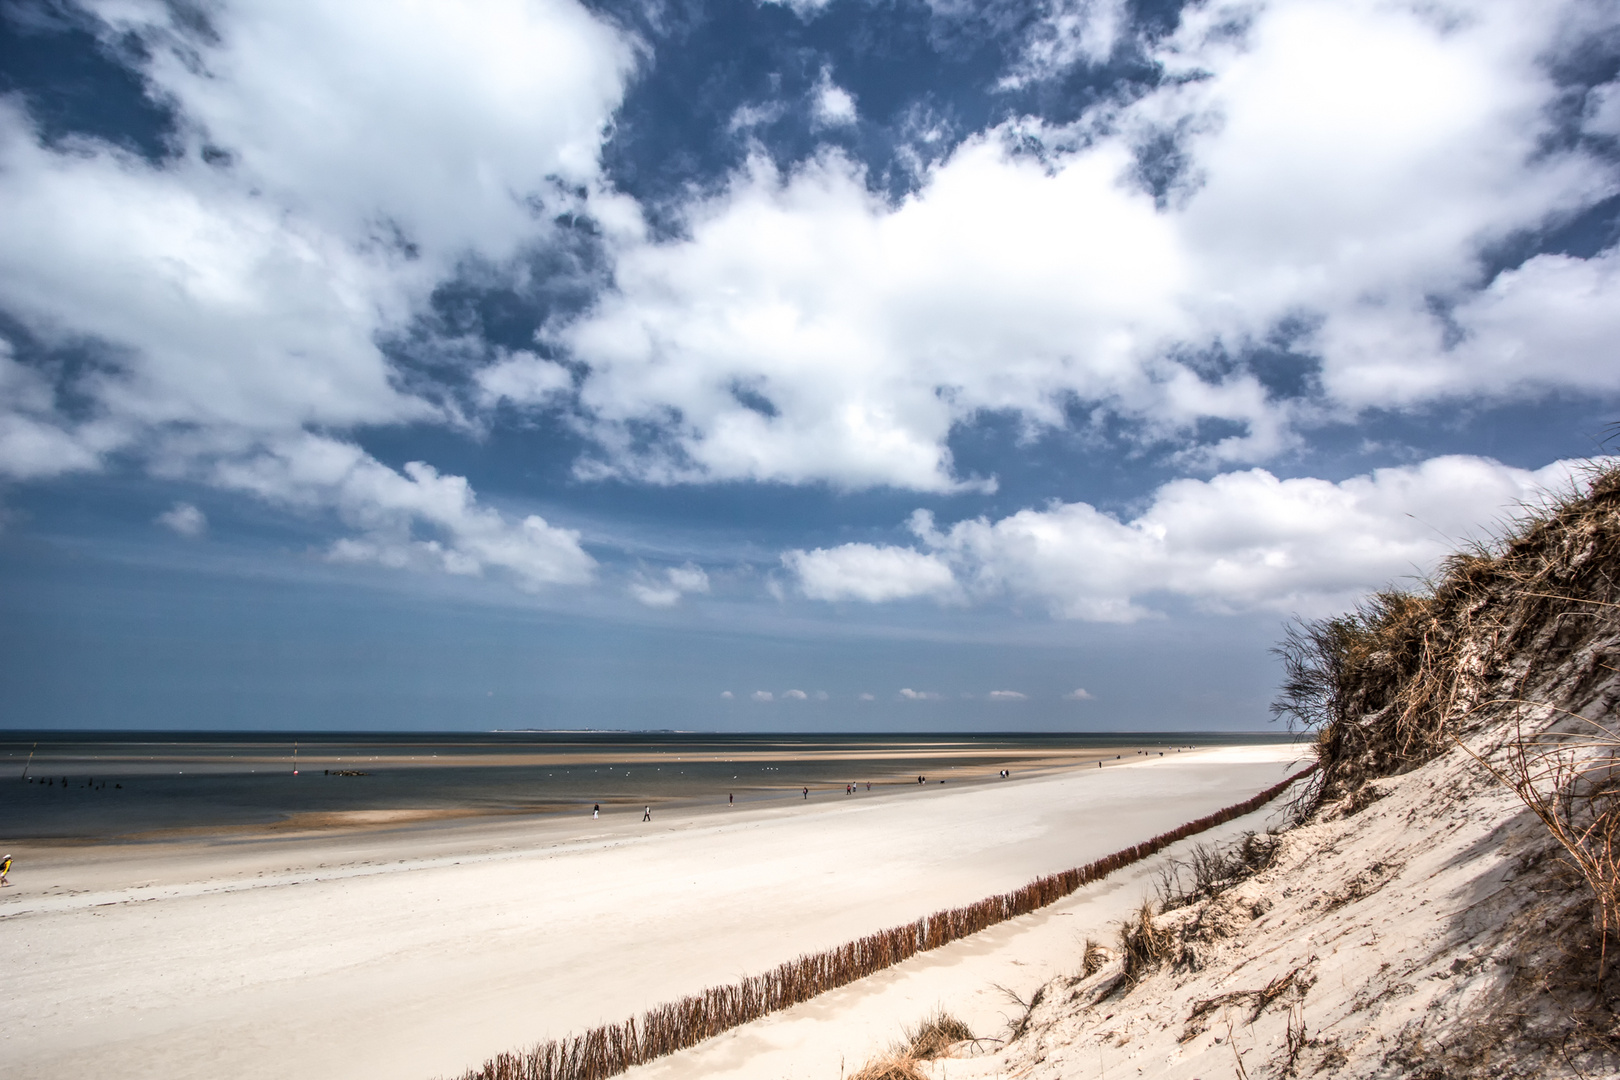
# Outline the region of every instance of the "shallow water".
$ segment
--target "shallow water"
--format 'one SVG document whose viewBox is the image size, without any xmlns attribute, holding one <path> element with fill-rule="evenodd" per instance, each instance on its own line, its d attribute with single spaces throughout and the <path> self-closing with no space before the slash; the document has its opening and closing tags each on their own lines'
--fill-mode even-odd
<svg viewBox="0 0 1620 1080">
<path fill-rule="evenodd" d="M 748 803 L 802 798 L 806 786 L 814 798 L 843 797 L 846 783 L 877 792 L 914 787 L 920 775 L 930 784 L 992 782 L 1003 768 L 1019 775 L 1183 748 L 1290 741 L 1278 733 L 894 734 L 726 734 L 586 732 L 400 733 L 116 733 L 10 732 L 0 736 L 0 759 L 8 777 L 0 781 L 0 832 L 10 838 L 145 839 L 183 829 L 304 828 L 381 824 L 394 817 L 585 813 L 598 802 L 606 813 L 638 812 L 642 806 Z"/>
</svg>

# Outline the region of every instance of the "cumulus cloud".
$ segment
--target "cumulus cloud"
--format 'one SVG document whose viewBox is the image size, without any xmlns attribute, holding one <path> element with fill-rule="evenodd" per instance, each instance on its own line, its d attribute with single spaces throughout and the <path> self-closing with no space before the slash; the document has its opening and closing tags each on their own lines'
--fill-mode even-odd
<svg viewBox="0 0 1620 1080">
<path fill-rule="evenodd" d="M 804 701 L 808 699 L 808 694 L 804 691 L 796 689 L 791 689 L 784 692 L 782 696 L 784 700 L 791 700 Z"/>
<path fill-rule="evenodd" d="M 632 582 L 629 587 L 630 594 L 644 605 L 657 608 L 667 608 L 676 605 L 684 594 L 707 593 L 710 588 L 710 581 L 705 571 L 694 564 L 689 563 L 682 566 L 667 568 L 661 576 L 640 579 Z"/>
<path fill-rule="evenodd" d="M 396 568 L 433 568 L 456 575 L 480 575 L 490 569 L 500 571 L 524 589 L 590 582 L 596 562 L 581 546 L 578 532 L 550 525 L 537 514 L 513 521 L 494 509 L 480 505 L 466 478 L 442 474 L 423 462 L 410 462 L 398 473 L 349 443 L 308 434 L 277 442 L 265 450 L 215 462 L 207 475 L 216 485 L 291 507 L 332 510 L 361 533 L 335 542 L 328 555 L 338 562 L 373 562 Z"/>
<path fill-rule="evenodd" d="M 934 701 L 943 700 L 943 695 L 933 691 L 920 691 L 909 688 L 902 688 L 899 692 L 899 696 L 904 700 L 925 701 Z"/>
<path fill-rule="evenodd" d="M 987 700 L 996 701 L 1018 701 L 1027 700 L 1028 695 L 1021 692 L 1010 690 L 992 690 L 986 694 Z"/>
<path fill-rule="evenodd" d="M 721 692 L 720 697 L 724 700 L 734 700 L 734 693 L 728 690 Z"/>
<path fill-rule="evenodd" d="M 552 342 L 591 366 L 581 391 L 601 453 L 591 469 L 660 482 L 744 479 L 951 491 L 971 479 L 957 475 L 947 442 L 953 429 L 990 410 L 1034 426 L 1068 424 L 1067 404 L 1077 401 L 1132 420 L 1141 438 L 1192 441 L 1211 419 L 1235 432 L 1201 451 L 1211 462 L 1259 462 L 1297 443 L 1301 425 L 1375 406 L 1405 408 L 1457 397 L 1494 400 L 1560 390 L 1620 391 L 1620 355 L 1605 347 L 1620 297 L 1608 259 L 1545 258 L 1491 281 L 1481 253 L 1503 238 L 1558 222 L 1620 189 L 1614 163 L 1588 147 L 1551 142 L 1561 90 L 1548 73 L 1548 59 L 1571 47 L 1574 20 L 1600 18 L 1577 1 L 1399 5 L 1373 0 L 1278 0 L 1187 5 L 1180 28 L 1151 48 L 1173 78 L 1133 102 L 1102 104 L 1069 129 L 1020 118 L 966 140 L 897 205 L 873 195 L 860 164 L 832 151 L 786 175 L 758 156 L 721 191 L 689 205 L 682 239 L 653 241 L 638 231 L 615 243 L 616 285 L 586 317 L 552 330 Z M 1309 401 L 1277 395 L 1241 359 L 1285 337 L 1312 379 Z M 659 423 L 669 438 L 649 449 L 636 424 Z M 1538 312 L 1536 298 L 1568 285 L 1557 309 Z M 1607 98 L 1593 105 L 1591 124 L 1607 123 Z"/>
<path fill-rule="evenodd" d="M 763 690 L 757 690 L 751 694 L 752 701 L 761 702 L 770 702 L 774 700 L 774 696 L 772 692 Z"/>
<path fill-rule="evenodd" d="M 0 474 L 27 479 L 99 467 L 111 450 L 151 455 L 160 472 L 184 468 L 246 491 L 229 478 L 259 469 L 280 501 L 325 503 L 347 514 L 431 523 L 444 537 L 407 543 L 401 527 L 344 541 L 333 554 L 393 563 L 436 562 L 458 573 L 500 565 L 526 583 L 581 579 L 590 561 L 571 539 L 535 517 L 513 526 L 464 499 L 460 512 L 370 506 L 350 497 L 362 475 L 392 476 L 395 491 L 444 494 L 461 481 L 420 466 L 406 478 L 375 463 L 353 468 L 350 484 L 290 492 L 313 440 L 300 444 L 301 433 L 413 421 L 458 423 L 457 416 L 409 391 L 378 343 L 405 332 L 435 286 L 470 257 L 498 261 L 549 236 L 545 202 L 572 198 L 556 186 L 591 182 L 605 124 L 621 97 L 634 55 L 617 33 L 570 0 L 489 0 L 474 17 L 446 0 L 395 7 L 370 0 L 335 6 L 300 0 L 209 5 L 205 15 L 152 0 L 87 0 L 106 39 L 140 43 L 141 76 L 178 119 L 174 155 L 155 162 L 86 138 L 48 144 L 18 97 L 0 106 L 0 308 L 45 352 L 72 347 L 93 357 L 92 364 L 19 366 L 9 342 L 0 352 Z M 534 405 L 564 387 L 557 371 L 530 353 L 509 354 L 478 380 L 486 404 L 506 397 Z M 86 403 L 70 417 L 53 405 L 58 393 Z"/>
<path fill-rule="evenodd" d="M 1094 695 L 1082 687 L 1076 689 L 1064 695 L 1064 700 L 1073 701 L 1086 701 L 1094 699 Z"/>
<path fill-rule="evenodd" d="M 800 591 L 808 598 L 831 601 L 848 599 L 877 602 L 924 596 L 947 596 L 956 593 L 956 583 L 949 566 L 939 557 L 909 549 L 860 543 L 843 545 L 835 549 L 793 550 L 781 556 L 783 565 L 797 577 Z"/>
<path fill-rule="evenodd" d="M 186 538 L 198 538 L 207 530 L 207 519 L 203 512 L 193 505 L 185 502 L 177 502 L 168 510 L 155 517 L 155 522 Z"/>
<path fill-rule="evenodd" d="M 1562 461 L 1532 472 L 1476 457 L 1445 456 L 1414 466 L 1382 469 L 1336 483 L 1312 478 L 1281 479 L 1262 469 L 1225 473 L 1207 480 L 1179 479 L 1160 486 L 1144 513 L 1125 522 L 1082 502 L 1021 511 L 993 522 L 983 517 L 940 528 L 926 510 L 914 513 L 912 527 L 926 551 L 895 547 L 879 549 L 901 566 L 907 554 L 928 556 L 950 571 L 966 595 L 982 599 L 1000 596 L 1044 603 L 1056 617 L 1126 623 L 1154 614 L 1153 596 L 1178 596 L 1217 613 L 1258 610 L 1315 614 L 1342 609 L 1370 591 L 1427 571 L 1466 538 L 1483 538 L 1479 523 L 1508 518 L 1522 505 L 1569 486 L 1582 464 Z M 869 596 L 847 590 L 838 597 L 881 600 L 909 594 L 872 590 Z"/>
<path fill-rule="evenodd" d="M 875 695 L 868 692 L 863 692 L 857 695 L 857 700 L 864 702 L 876 701 Z"/>
</svg>

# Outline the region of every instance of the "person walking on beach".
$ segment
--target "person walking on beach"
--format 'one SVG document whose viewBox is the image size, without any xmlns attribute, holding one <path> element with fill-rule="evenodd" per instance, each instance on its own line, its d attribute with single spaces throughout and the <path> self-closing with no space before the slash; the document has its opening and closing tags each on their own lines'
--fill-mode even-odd
<svg viewBox="0 0 1620 1080">
<path fill-rule="evenodd" d="M 647 805 L 644 810 L 643 822 L 651 822 L 650 805 Z"/>
<path fill-rule="evenodd" d="M 728 794 L 728 806 L 734 805 L 734 794 Z"/>
<path fill-rule="evenodd" d="M 0 862 L 0 887 L 10 887 L 8 877 L 12 862 L 12 855 L 8 853 L 4 857 Z"/>
<path fill-rule="evenodd" d="M 593 820 L 599 818 L 600 806 L 599 804 L 593 804 Z"/>
<path fill-rule="evenodd" d="M 806 802 L 808 798 L 808 788 L 807 786 L 803 788 L 803 797 Z"/>
</svg>

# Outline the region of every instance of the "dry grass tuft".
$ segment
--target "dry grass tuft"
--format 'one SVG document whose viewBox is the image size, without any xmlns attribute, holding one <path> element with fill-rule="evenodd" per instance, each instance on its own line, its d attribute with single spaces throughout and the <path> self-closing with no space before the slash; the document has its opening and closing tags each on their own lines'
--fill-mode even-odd
<svg viewBox="0 0 1620 1080">
<path fill-rule="evenodd" d="M 907 1031 L 905 1051 L 913 1058 L 921 1060 L 930 1060 L 947 1055 L 954 1044 L 975 1039 L 974 1034 L 966 1024 L 949 1013 L 939 1011 L 925 1020 L 915 1028 Z"/>
<path fill-rule="evenodd" d="M 1124 962 L 1124 973 L 1130 982 L 1135 983 L 1156 969 L 1170 956 L 1175 943 L 1173 933 L 1156 923 L 1154 917 L 1154 904 L 1145 898 L 1135 916 L 1121 924 L 1119 940 Z"/>
<path fill-rule="evenodd" d="M 1100 943 L 1088 937 L 1085 942 L 1082 964 L 1082 977 L 1088 978 L 1094 975 L 1105 966 L 1109 958 L 1109 953 Z"/>
<path fill-rule="evenodd" d="M 956 1043 L 976 1038 L 967 1025 L 949 1013 L 938 1011 L 915 1027 L 906 1031 L 903 1041 L 878 1057 L 866 1063 L 850 1080 L 927 1080 L 927 1075 L 919 1068 L 919 1063 L 947 1056 Z"/>
<path fill-rule="evenodd" d="M 851 1076 L 848 1080 L 928 1080 L 927 1075 L 921 1071 L 915 1058 L 903 1052 L 889 1052 L 865 1064 L 861 1070 Z"/>
</svg>

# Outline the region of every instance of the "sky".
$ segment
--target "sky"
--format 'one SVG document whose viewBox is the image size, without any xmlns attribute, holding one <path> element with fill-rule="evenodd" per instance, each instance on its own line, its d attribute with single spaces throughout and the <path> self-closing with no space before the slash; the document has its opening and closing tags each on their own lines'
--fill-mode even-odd
<svg viewBox="0 0 1620 1080">
<path fill-rule="evenodd" d="M 1620 7 L 1598 0 L 416 0 L 0 0 L 0 726 L 177 729 L 1263 730 L 1280 670 L 1269 651 L 1289 620 L 1341 613 L 1378 588 L 1414 586 L 1459 545 L 1486 540 L 1609 450 L 1620 395 Z"/>
</svg>

